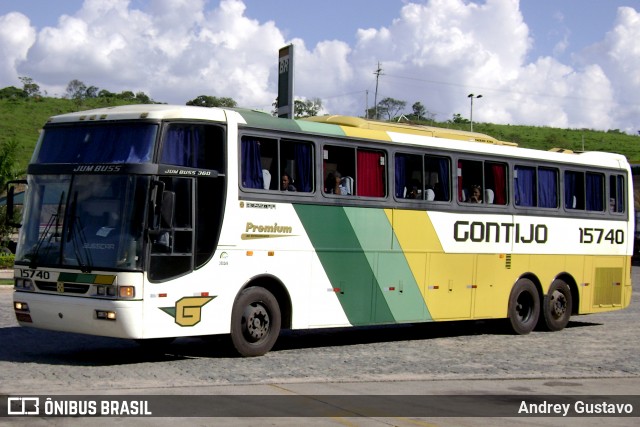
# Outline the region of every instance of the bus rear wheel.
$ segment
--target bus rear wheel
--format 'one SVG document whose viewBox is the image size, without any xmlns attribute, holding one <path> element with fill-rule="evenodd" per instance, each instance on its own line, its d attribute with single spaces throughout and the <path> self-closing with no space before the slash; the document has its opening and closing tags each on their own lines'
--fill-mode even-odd
<svg viewBox="0 0 640 427">
<path fill-rule="evenodd" d="M 281 316 L 278 302 L 274 296 L 266 289 L 259 287 L 249 287 L 241 292 L 232 309 L 231 322 L 231 339 L 234 347 L 239 354 L 246 357 L 261 356 L 268 352 L 273 346 L 279 335 L 281 326 Z"/>
<path fill-rule="evenodd" d="M 508 309 L 508 318 L 510 326 L 513 332 L 520 335 L 525 335 L 530 333 L 535 327 L 538 321 L 540 313 L 540 298 L 534 283 L 528 279 L 519 279 L 516 283 L 511 292 Z"/>
<path fill-rule="evenodd" d="M 542 313 L 544 322 L 542 326 L 549 331 L 558 331 L 563 329 L 568 324 L 572 311 L 572 297 L 570 289 L 567 283 L 558 279 L 553 282 L 544 298 Z"/>
</svg>

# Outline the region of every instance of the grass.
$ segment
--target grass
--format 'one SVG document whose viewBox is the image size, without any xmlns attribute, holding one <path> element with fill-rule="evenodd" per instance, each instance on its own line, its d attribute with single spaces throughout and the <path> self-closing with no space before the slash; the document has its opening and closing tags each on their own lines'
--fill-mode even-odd
<svg viewBox="0 0 640 427">
<path fill-rule="evenodd" d="M 474 131 L 487 134 L 501 140 L 515 142 L 521 147 L 545 150 L 560 148 L 576 151 L 605 151 L 624 154 L 631 164 L 640 164 L 640 137 L 622 133 L 616 130 L 606 132 L 589 129 L 565 129 L 546 127 L 515 125 L 503 125 L 487 123 L 474 123 Z M 81 110 L 126 104 L 134 102 L 115 98 L 92 98 L 84 100 L 81 104 L 69 99 L 43 97 L 36 99 L 0 99 L 0 144 L 13 140 L 18 141 L 18 148 L 16 170 L 22 176 L 29 162 L 41 129 L 50 116 Z M 423 122 L 426 124 L 469 131 L 469 123 L 463 124 Z"/>
</svg>

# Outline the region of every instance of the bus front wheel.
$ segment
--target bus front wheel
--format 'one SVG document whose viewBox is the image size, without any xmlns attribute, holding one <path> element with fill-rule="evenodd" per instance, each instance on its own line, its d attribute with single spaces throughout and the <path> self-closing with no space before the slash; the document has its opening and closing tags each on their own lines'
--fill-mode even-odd
<svg viewBox="0 0 640 427">
<path fill-rule="evenodd" d="M 547 293 L 544 298 L 542 314 L 544 322 L 543 327 L 550 331 L 558 331 L 562 329 L 568 324 L 572 311 L 572 296 L 569 286 L 563 280 L 555 280 L 551 285 Z"/>
<path fill-rule="evenodd" d="M 540 298 L 534 283 L 528 279 L 519 279 L 516 283 L 511 292 L 509 300 L 508 313 L 508 318 L 510 326 L 514 333 L 521 335 L 529 334 L 535 327 L 538 321 L 540 313 Z"/>
<path fill-rule="evenodd" d="M 259 287 L 249 287 L 241 292 L 232 309 L 230 334 L 233 345 L 239 354 L 246 357 L 261 356 L 268 352 L 273 346 L 279 335 L 281 326 L 281 318 L 279 306 L 275 297 L 266 289 Z"/>
</svg>

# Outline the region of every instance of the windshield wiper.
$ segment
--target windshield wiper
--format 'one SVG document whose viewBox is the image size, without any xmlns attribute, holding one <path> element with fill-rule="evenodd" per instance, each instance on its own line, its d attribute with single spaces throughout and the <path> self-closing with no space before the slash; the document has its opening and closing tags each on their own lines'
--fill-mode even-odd
<svg viewBox="0 0 640 427">
<path fill-rule="evenodd" d="M 55 223 L 55 229 L 53 234 L 49 235 L 48 244 L 45 253 L 47 256 L 52 247 L 51 240 L 60 237 L 59 231 L 62 206 L 64 200 L 65 192 L 63 191 L 60 196 L 60 200 L 56 212 L 52 214 L 39 239 L 34 250 L 32 257 L 29 263 L 29 268 L 33 269 L 37 268 L 40 255 L 40 250 L 49 232 Z"/>
<path fill-rule="evenodd" d="M 68 224 L 67 231 L 67 242 L 71 241 L 78 264 L 83 273 L 90 273 L 92 264 L 93 264 L 90 251 L 87 247 L 87 241 L 80 219 L 76 214 L 78 193 L 77 190 L 74 194 L 72 202 L 69 208 Z M 84 263 L 80 252 L 80 248 L 84 249 L 84 258 L 86 259 L 86 263 Z"/>
</svg>

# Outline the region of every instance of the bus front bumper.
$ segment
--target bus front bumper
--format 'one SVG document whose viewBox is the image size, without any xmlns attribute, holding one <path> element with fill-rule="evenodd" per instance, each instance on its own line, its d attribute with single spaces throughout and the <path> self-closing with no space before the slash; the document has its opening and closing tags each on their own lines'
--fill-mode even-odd
<svg viewBox="0 0 640 427">
<path fill-rule="evenodd" d="M 128 301 L 62 296 L 29 292 L 14 291 L 14 309 L 18 323 L 22 326 L 43 329 L 119 338 L 137 339 L 142 337 L 142 301 Z"/>
</svg>

